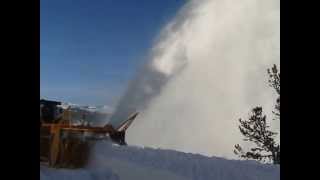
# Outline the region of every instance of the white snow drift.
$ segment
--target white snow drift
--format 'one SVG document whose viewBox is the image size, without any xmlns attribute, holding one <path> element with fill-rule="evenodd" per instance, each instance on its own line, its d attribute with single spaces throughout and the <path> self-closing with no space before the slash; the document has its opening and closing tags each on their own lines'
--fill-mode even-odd
<svg viewBox="0 0 320 180">
<path fill-rule="evenodd" d="M 210 180 L 214 179 L 219 180 L 275 180 L 280 179 L 280 167 L 276 165 L 267 165 L 252 161 L 228 160 L 223 158 L 211 157 L 195 154 L 186 153 L 170 150 L 166 150 L 127 146 L 120 146 L 114 145 L 108 142 L 99 142 L 93 149 L 92 156 L 88 166 L 83 169 L 77 170 L 63 170 L 51 169 L 44 167 L 40 167 L 40 180 L 61 180 L 65 179 L 76 180 L 154 180 L 162 179 L 173 180 Z"/>
</svg>

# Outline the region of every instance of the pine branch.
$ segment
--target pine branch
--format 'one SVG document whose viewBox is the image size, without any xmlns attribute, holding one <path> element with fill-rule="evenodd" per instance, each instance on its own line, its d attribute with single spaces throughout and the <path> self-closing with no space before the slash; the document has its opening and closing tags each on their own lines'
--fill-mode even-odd
<svg viewBox="0 0 320 180">
<path fill-rule="evenodd" d="M 276 144 L 274 138 L 277 133 L 270 130 L 268 125 L 266 121 L 267 117 L 263 114 L 262 107 L 258 106 L 258 107 L 253 108 L 251 114 L 247 120 L 242 120 L 240 117 L 239 121 L 240 125 L 238 126 L 240 131 L 244 137 L 243 141 L 249 141 L 254 143 L 257 147 L 252 148 L 247 152 L 243 151 L 243 150 L 239 144 L 235 145 L 234 153 L 242 158 L 249 159 L 253 159 L 264 162 L 267 161 L 273 161 L 274 164 L 280 164 L 280 145 Z M 273 67 L 267 70 L 269 77 L 268 82 L 270 87 L 274 88 L 279 96 L 276 100 L 275 110 L 272 111 L 276 118 L 280 120 L 280 73 L 278 70 L 276 65 L 273 65 Z"/>
</svg>

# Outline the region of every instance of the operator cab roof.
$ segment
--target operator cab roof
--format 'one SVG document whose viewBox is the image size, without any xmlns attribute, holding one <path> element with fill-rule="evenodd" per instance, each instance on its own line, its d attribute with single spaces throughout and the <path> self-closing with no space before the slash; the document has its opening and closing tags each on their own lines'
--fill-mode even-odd
<svg viewBox="0 0 320 180">
<path fill-rule="evenodd" d="M 50 100 L 40 99 L 40 104 L 47 105 L 61 105 L 61 102 L 55 101 Z"/>
</svg>

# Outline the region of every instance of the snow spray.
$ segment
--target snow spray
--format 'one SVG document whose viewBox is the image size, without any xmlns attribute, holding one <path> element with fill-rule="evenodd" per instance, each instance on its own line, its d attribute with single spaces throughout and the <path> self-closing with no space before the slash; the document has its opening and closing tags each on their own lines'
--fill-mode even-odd
<svg viewBox="0 0 320 180">
<path fill-rule="evenodd" d="M 251 108 L 259 105 L 263 107 L 266 114 L 271 117 L 276 95 L 268 85 L 267 69 L 276 63 L 279 67 L 280 57 L 280 0 L 191 0 L 186 3 L 172 20 L 163 28 L 150 52 L 150 57 L 146 64 L 132 81 L 120 102 L 110 122 L 115 125 L 135 111 L 140 111 L 139 116 L 128 130 L 126 138 L 129 144 L 141 145 L 178 150 L 182 151 L 234 158 L 233 150 L 235 144 L 242 142 L 242 137 L 238 129 L 238 118 L 247 118 Z M 272 127 L 277 129 L 278 125 Z"/>
</svg>

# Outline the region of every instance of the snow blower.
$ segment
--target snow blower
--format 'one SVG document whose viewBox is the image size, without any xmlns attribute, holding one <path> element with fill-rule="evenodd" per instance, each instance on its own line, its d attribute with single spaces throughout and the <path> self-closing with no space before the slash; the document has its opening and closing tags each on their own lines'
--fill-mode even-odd
<svg viewBox="0 0 320 180">
<path fill-rule="evenodd" d="M 44 100 L 40 100 L 40 163 L 55 168 L 80 168 L 85 166 L 89 158 L 90 151 L 90 147 L 92 147 L 97 140 L 109 140 L 120 145 L 126 145 L 125 137 L 125 133 L 127 129 L 139 113 L 136 112 L 131 115 L 117 127 L 113 127 L 110 123 L 103 126 L 93 126 L 84 123 L 80 124 L 74 124 L 71 120 L 71 112 L 69 108 L 65 109 L 59 108 L 60 102 Z"/>
</svg>

